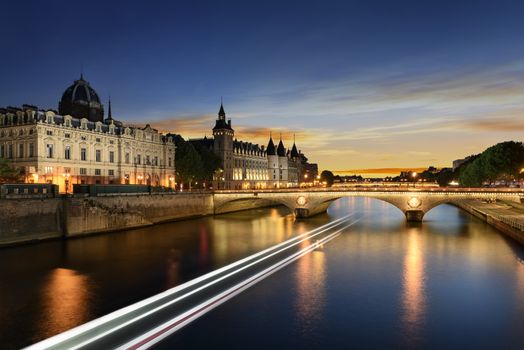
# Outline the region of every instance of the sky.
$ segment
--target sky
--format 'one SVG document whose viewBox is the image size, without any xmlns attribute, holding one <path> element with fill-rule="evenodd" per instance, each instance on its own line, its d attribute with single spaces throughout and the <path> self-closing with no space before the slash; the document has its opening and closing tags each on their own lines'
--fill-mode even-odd
<svg viewBox="0 0 524 350">
<path fill-rule="evenodd" d="M 322 168 L 348 173 L 394 173 L 402 169 L 451 166 L 453 160 L 477 153 L 496 143 L 509 140 L 521 141 L 524 128 L 524 1 L 423 1 L 357 0 L 335 1 L 176 1 L 21 1 L 5 1 L 0 5 L 2 15 L 0 70 L 0 106 L 20 106 L 25 103 L 56 110 L 62 93 L 82 72 L 101 97 L 107 109 L 107 100 L 111 95 L 113 118 L 138 125 L 148 123 L 162 131 L 179 133 L 187 138 L 209 136 L 222 99 L 238 140 L 267 144 L 270 131 L 277 140 L 281 133 L 286 146 L 291 146 L 295 134 L 298 148 Z"/>
</svg>

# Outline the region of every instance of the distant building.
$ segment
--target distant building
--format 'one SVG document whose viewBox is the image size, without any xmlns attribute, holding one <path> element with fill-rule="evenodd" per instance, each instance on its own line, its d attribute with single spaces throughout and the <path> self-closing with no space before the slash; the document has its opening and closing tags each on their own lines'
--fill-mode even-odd
<svg viewBox="0 0 524 350">
<path fill-rule="evenodd" d="M 304 159 L 307 164 L 307 158 L 298 151 L 295 142 L 289 152 L 285 147 L 281 137 L 277 147 L 270 136 L 267 147 L 234 139 L 235 135 L 230 120 L 226 120 L 226 115 L 222 103 L 213 130 L 213 139 L 205 138 L 193 141 L 199 142 L 220 157 L 222 163 L 221 172 L 215 176 L 214 189 L 254 189 L 298 187 L 303 175 Z"/>
<path fill-rule="evenodd" d="M 147 125 L 143 128 L 126 126 L 112 117 L 110 100 L 107 118 L 104 120 L 104 110 L 97 93 L 82 76 L 66 89 L 59 104 L 59 114 L 51 110 L 38 110 L 35 106 L 25 105 L 20 108 L 9 107 L 0 109 L 0 156 L 9 159 L 13 165 L 25 169 L 25 182 L 58 184 L 63 193 L 66 189 L 66 181 L 70 192 L 73 184 L 145 184 L 175 188 L 175 147 L 173 140 Z"/>
<path fill-rule="evenodd" d="M 453 161 L 452 163 L 452 167 L 453 171 L 454 171 L 464 163 L 467 161 L 467 157 L 466 159 L 458 159 Z"/>
</svg>

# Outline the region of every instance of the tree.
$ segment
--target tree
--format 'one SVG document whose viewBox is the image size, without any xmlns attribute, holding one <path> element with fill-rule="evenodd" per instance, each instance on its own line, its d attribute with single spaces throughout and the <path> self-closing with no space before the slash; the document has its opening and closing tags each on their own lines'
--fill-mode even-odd
<svg viewBox="0 0 524 350">
<path fill-rule="evenodd" d="M 18 182 L 21 180 L 22 172 L 18 169 L 17 169 L 10 164 L 7 159 L 3 158 L 0 157 L 0 183 L 7 183 Z"/>
<path fill-rule="evenodd" d="M 220 167 L 221 163 L 221 159 L 214 153 L 199 142 L 191 143 L 195 149 L 198 153 L 202 162 L 201 167 L 201 173 L 198 177 L 199 181 L 207 181 L 209 182 L 213 180 L 213 176 Z"/>
<path fill-rule="evenodd" d="M 334 175 L 331 171 L 327 170 L 323 170 L 320 176 L 321 181 L 326 183 L 327 186 L 330 187 L 333 185 L 334 181 Z"/>
<path fill-rule="evenodd" d="M 440 171 L 437 175 L 436 180 L 439 185 L 439 186 L 444 187 L 448 186 L 450 182 L 454 179 L 454 173 L 451 169 L 447 168 L 449 169 L 444 169 Z"/>
<path fill-rule="evenodd" d="M 198 153 L 191 143 L 187 142 L 179 135 L 175 135 L 174 139 L 177 149 L 175 157 L 176 171 L 177 178 L 181 184 L 184 183 L 188 183 L 190 188 L 192 182 L 199 179 L 202 173 L 202 162 Z"/>
<path fill-rule="evenodd" d="M 467 164 L 463 164 L 460 168 L 460 182 L 462 186 L 475 187 L 481 186 L 484 182 L 492 182 L 496 180 L 512 180 L 521 177 L 521 172 L 524 165 L 524 147 L 521 142 L 507 141 L 491 146 L 482 153 Z"/>
</svg>

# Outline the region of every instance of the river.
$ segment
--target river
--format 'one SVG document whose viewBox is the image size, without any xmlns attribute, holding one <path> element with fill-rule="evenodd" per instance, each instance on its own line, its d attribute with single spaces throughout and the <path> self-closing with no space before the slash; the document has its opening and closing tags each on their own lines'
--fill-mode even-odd
<svg viewBox="0 0 524 350">
<path fill-rule="evenodd" d="M 297 222 L 284 208 L 262 209 L 171 223 L 110 234 L 10 248 L 0 249 L 0 343 L 2 348 L 16 348 L 33 343 L 147 297 L 352 212 L 361 220 L 322 248 L 310 253 L 179 331 L 156 347 L 161 348 L 219 348 L 246 349 L 393 348 L 524 349 L 524 249 L 481 221 L 453 206 L 441 205 L 428 213 L 423 224 L 407 224 L 401 212 L 389 204 L 374 199 L 346 198 L 333 203 L 326 214 Z"/>
</svg>

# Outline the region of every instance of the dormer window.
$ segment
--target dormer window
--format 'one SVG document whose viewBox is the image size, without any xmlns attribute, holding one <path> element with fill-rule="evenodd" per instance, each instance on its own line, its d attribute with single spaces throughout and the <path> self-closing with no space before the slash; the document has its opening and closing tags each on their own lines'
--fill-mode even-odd
<svg viewBox="0 0 524 350">
<path fill-rule="evenodd" d="M 96 132 L 101 132 L 102 130 L 102 124 L 100 122 L 96 122 L 96 124 L 95 128 Z"/>
<path fill-rule="evenodd" d="M 88 123 L 87 119 L 83 118 L 82 118 L 80 122 L 81 126 L 81 129 L 87 129 L 87 123 Z"/>
<path fill-rule="evenodd" d="M 65 116 L 64 119 L 64 125 L 67 127 L 72 127 L 72 120 L 70 116 Z"/>
</svg>

